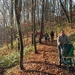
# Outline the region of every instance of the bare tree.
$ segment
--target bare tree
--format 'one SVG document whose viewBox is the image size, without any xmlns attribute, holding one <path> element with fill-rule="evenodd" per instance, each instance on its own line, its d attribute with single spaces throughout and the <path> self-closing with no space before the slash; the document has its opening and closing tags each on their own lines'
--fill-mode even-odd
<svg viewBox="0 0 75 75">
<path fill-rule="evenodd" d="M 60 3 L 63 10 L 69 23 L 70 23 L 70 20 L 66 10 L 63 5 L 61 1 L 61 0 L 60 1 Z"/>
<path fill-rule="evenodd" d="M 34 1 L 32 0 L 32 11 L 31 12 L 32 24 L 31 28 L 32 32 L 33 32 L 33 7 Z M 32 34 L 32 46 L 33 44 L 33 33 Z"/>
<path fill-rule="evenodd" d="M 20 21 L 20 16 L 21 18 L 20 14 L 21 16 L 21 10 L 22 0 L 15 0 L 15 7 L 16 19 L 18 24 L 18 28 L 20 40 L 20 68 L 23 69 L 24 69 L 23 64 L 23 43 L 21 30 Z"/>
<path fill-rule="evenodd" d="M 42 13 L 41 24 L 40 36 L 39 41 L 41 44 L 42 34 L 44 31 L 44 14 L 43 16 L 44 12 L 44 0 L 42 0 Z"/>
<path fill-rule="evenodd" d="M 11 0 L 11 9 L 10 13 L 11 25 L 10 27 L 11 31 L 11 49 L 13 49 L 13 1 Z"/>
<path fill-rule="evenodd" d="M 72 27 L 72 0 L 70 0 L 70 17 L 71 29 Z"/>
<path fill-rule="evenodd" d="M 37 0 L 33 1 L 33 41 L 35 52 L 36 53 L 37 53 L 36 46 L 35 34 L 35 13 L 36 3 L 35 5 L 36 1 Z"/>
</svg>

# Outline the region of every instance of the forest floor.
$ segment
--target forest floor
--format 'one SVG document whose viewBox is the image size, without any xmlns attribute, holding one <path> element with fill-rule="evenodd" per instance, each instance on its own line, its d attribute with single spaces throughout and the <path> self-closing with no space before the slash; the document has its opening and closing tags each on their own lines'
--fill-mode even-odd
<svg viewBox="0 0 75 75">
<path fill-rule="evenodd" d="M 37 45 L 37 48 L 38 54 L 36 54 L 33 52 L 31 52 L 28 58 L 29 59 L 27 59 L 23 61 L 23 65 L 25 69 L 24 71 L 20 70 L 20 68 L 18 66 L 11 71 L 9 75 L 75 75 L 75 72 L 71 71 L 73 72 L 69 71 L 68 71 L 67 67 L 64 65 L 61 66 L 61 69 L 58 65 L 58 53 L 56 41 L 55 39 L 52 43 L 51 41 L 45 44 L 45 43 Z"/>
</svg>

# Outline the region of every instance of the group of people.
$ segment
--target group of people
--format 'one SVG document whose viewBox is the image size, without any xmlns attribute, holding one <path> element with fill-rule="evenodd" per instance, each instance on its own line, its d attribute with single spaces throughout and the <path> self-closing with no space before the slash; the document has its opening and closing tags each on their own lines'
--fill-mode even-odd
<svg viewBox="0 0 75 75">
<path fill-rule="evenodd" d="M 57 45 L 59 58 L 59 63 L 58 63 L 59 65 L 61 61 L 60 57 L 62 56 L 62 52 L 61 49 L 62 45 L 70 43 L 70 41 L 66 34 L 65 34 L 64 30 L 61 30 L 61 32 L 59 36 L 57 36 Z M 51 40 L 52 42 L 54 39 L 54 34 L 53 29 L 50 33 L 50 38 L 47 32 L 43 33 L 42 34 L 43 37 L 44 35 L 45 41 L 46 42 Z M 37 34 L 40 35 L 40 33 Z"/>
<path fill-rule="evenodd" d="M 65 34 L 64 30 L 61 30 L 60 34 L 57 36 L 57 45 L 59 58 L 58 65 L 62 65 L 60 64 L 63 59 L 62 58 L 63 54 L 63 50 L 62 46 L 63 48 L 65 44 L 70 44 L 71 43 L 68 36 Z M 50 34 L 51 38 L 51 41 L 55 40 L 54 39 L 54 32 L 52 30 Z M 48 33 L 45 33 L 45 41 L 49 40 L 49 36 Z"/>
<path fill-rule="evenodd" d="M 55 40 L 54 39 L 54 34 L 53 29 L 50 34 L 50 36 L 49 38 L 49 36 L 47 32 L 46 31 L 44 35 L 45 39 L 45 42 L 50 41 L 50 39 L 51 36 L 51 41 Z"/>
<path fill-rule="evenodd" d="M 50 33 L 50 37 L 49 34 L 47 32 L 43 33 L 42 32 L 42 37 L 46 38 L 45 39 L 45 43 L 48 41 L 50 41 L 50 38 L 52 42 L 54 39 L 54 34 L 53 29 Z M 37 32 L 36 30 L 35 34 L 36 32 L 35 36 L 41 37 L 40 36 L 40 32 Z"/>
</svg>

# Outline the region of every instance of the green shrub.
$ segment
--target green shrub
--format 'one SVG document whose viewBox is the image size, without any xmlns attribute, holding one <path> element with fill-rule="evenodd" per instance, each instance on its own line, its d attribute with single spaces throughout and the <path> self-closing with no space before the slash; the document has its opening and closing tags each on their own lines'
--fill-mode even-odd
<svg viewBox="0 0 75 75">
<path fill-rule="evenodd" d="M 6 68 L 19 63 L 20 53 L 19 51 L 13 51 L 13 52 L 9 54 L 4 56 L 0 56 L 0 65 L 1 65 Z M 30 51 L 34 51 L 34 49 L 32 45 L 29 45 L 25 47 L 24 50 L 24 56 L 26 56 Z"/>
<path fill-rule="evenodd" d="M 12 53 L 0 58 L 1 62 L 0 60 L 0 65 L 1 65 L 6 68 L 12 65 L 13 64 L 15 64 L 19 62 L 19 52 L 14 51 L 13 53 L 12 51 Z"/>
<path fill-rule="evenodd" d="M 27 55 L 30 51 L 34 51 L 34 47 L 31 45 L 29 45 L 25 47 L 24 50 L 24 55 Z"/>
<path fill-rule="evenodd" d="M 75 47 L 75 33 L 72 33 L 69 37 L 71 41 L 72 45 L 73 43 L 74 49 Z"/>
</svg>

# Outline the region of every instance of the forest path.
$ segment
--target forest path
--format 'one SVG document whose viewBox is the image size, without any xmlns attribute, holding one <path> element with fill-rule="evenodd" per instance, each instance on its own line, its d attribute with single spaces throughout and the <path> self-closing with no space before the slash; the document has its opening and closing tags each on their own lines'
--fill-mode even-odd
<svg viewBox="0 0 75 75">
<path fill-rule="evenodd" d="M 69 72 L 66 66 L 62 65 L 61 69 L 58 65 L 58 53 L 56 40 L 52 41 L 54 42 L 48 42 L 47 44 L 43 43 L 45 44 L 41 44 L 37 45 L 38 54 L 33 53 L 35 52 L 30 52 L 32 53 L 28 56 L 30 57 L 24 61 L 23 62 L 23 66 L 24 64 L 25 71 L 21 71 L 19 68 L 15 68 L 14 71 L 11 72 L 10 75 L 14 75 L 12 74 L 17 75 L 75 75 L 75 72 Z"/>
</svg>

